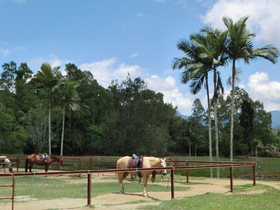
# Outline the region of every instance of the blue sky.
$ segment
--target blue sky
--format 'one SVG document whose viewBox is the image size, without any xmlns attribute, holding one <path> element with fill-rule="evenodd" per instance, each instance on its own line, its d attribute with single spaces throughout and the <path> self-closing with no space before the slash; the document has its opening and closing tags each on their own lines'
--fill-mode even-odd
<svg viewBox="0 0 280 210">
<path fill-rule="evenodd" d="M 140 77 L 147 83 L 148 88 L 164 94 L 165 103 L 172 103 L 183 114 L 190 114 L 194 98 L 200 98 L 206 109 L 205 90 L 196 95 L 190 94 L 188 85 L 180 84 L 180 70 L 171 70 L 172 58 L 185 56 L 175 47 L 179 40 L 183 38 L 187 39 L 191 33 L 198 33 L 200 29 L 209 24 L 223 29 L 222 17 L 226 15 L 236 20 L 243 16 L 249 16 L 248 27 L 257 35 L 254 41 L 255 47 L 262 47 L 268 44 L 272 44 L 280 49 L 280 40 L 279 36 L 280 26 L 280 0 L 139 0 L 0 0 L 0 18 L 1 22 L 0 45 L 0 61 L 1 65 L 7 62 L 14 61 L 18 64 L 25 61 L 34 72 L 38 71 L 43 62 L 47 62 L 54 66 L 60 66 L 63 73 L 65 64 L 73 63 L 83 70 L 91 71 L 98 83 L 107 88 L 111 81 L 116 79 L 120 82 L 126 79 L 128 72 L 132 78 Z M 242 71 L 239 86 L 243 87 L 253 99 L 262 101 L 267 111 L 280 109 L 280 67 L 278 62 L 275 66 L 267 61 L 258 60 L 249 65 L 238 64 Z M 225 84 L 230 74 L 230 66 L 220 68 L 227 94 L 231 88 Z"/>
</svg>

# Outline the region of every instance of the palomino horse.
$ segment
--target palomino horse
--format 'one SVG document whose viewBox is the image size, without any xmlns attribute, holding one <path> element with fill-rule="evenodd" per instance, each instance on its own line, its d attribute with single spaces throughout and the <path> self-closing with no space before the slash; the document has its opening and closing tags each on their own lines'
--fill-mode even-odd
<svg viewBox="0 0 280 210">
<path fill-rule="evenodd" d="M 28 172 L 28 167 L 30 172 L 33 172 L 31 171 L 34 164 L 41 166 L 45 166 L 45 172 L 47 172 L 49 168 L 49 165 L 53 162 L 59 162 L 61 166 L 63 164 L 63 160 L 62 156 L 60 156 L 48 155 L 47 158 L 43 158 L 42 155 L 30 154 L 32 155 L 28 155 L 27 159 L 26 157 L 25 170 L 25 172 Z M 29 164 L 29 167 L 28 166 Z"/>
<path fill-rule="evenodd" d="M 166 166 L 165 157 L 164 159 L 153 157 L 143 157 L 142 164 L 141 162 L 142 167 L 141 168 L 166 168 Z M 129 167 L 132 157 L 128 156 L 127 156 L 120 158 L 117 162 L 117 169 L 127 169 L 132 167 Z M 118 181 L 120 185 L 120 192 L 124 194 L 124 190 L 123 181 L 129 174 L 134 176 L 136 175 L 135 172 L 119 172 L 118 175 Z M 155 173 L 152 171 L 139 171 L 140 174 L 143 178 L 144 192 L 144 196 L 147 196 L 147 193 L 146 188 L 149 176 Z M 164 169 L 163 171 L 163 175 L 166 175 L 167 173 L 168 172 Z"/>
<path fill-rule="evenodd" d="M 13 173 L 13 170 L 12 165 L 9 159 L 5 156 L 0 156 L 0 166 L 3 167 L 4 167 L 4 172 L 6 167 L 9 168 L 10 173 Z"/>
</svg>

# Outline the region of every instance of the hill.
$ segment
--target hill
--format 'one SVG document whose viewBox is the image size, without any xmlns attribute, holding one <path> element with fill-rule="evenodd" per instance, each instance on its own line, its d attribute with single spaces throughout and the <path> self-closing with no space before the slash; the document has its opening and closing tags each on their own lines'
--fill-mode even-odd
<svg viewBox="0 0 280 210">
<path fill-rule="evenodd" d="M 176 114 L 178 114 L 176 115 L 186 120 L 188 119 L 188 116 L 186 115 L 181 114 L 177 109 L 176 113 L 177 112 Z"/>
<path fill-rule="evenodd" d="M 272 128 L 279 127 L 280 127 L 280 110 L 275 110 L 270 112 L 272 116 Z M 183 118 L 184 119 L 188 119 L 188 116 L 181 114 L 177 109 L 177 115 Z"/>
</svg>

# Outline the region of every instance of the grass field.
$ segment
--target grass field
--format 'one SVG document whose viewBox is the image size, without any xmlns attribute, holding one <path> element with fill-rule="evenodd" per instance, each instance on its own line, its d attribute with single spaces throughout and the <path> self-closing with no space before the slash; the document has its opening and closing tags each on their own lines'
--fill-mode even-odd
<svg viewBox="0 0 280 210">
<path fill-rule="evenodd" d="M 265 193 L 253 195 L 226 195 L 211 193 L 200 195 L 192 197 L 187 197 L 183 199 L 178 199 L 166 201 L 162 201 L 160 205 L 156 207 L 152 206 L 148 207 L 146 205 L 145 209 L 190 209 L 194 210 L 196 209 L 219 210 L 217 209 L 226 210 L 239 210 L 244 209 L 248 210 L 250 209 L 259 210 L 264 209 L 275 210 L 279 209 L 280 204 L 280 200 L 279 198 L 280 194 L 279 190 L 272 189 L 268 187 L 264 186 L 258 186 L 259 189 L 264 189 L 268 190 Z"/>
<path fill-rule="evenodd" d="M 234 161 L 239 162 L 255 162 L 257 167 L 256 166 L 257 178 L 259 178 L 269 180 L 280 180 L 280 158 L 260 157 L 257 158 L 253 157 L 236 157 L 235 156 Z M 248 178 L 252 177 L 252 167 L 236 167 L 238 168 L 234 168 L 233 176 L 239 178 Z M 209 169 L 199 169 L 197 170 L 190 170 L 189 173 L 190 176 L 202 176 L 209 177 L 210 171 L 209 173 Z M 184 160 L 209 161 L 209 157 L 187 157 L 177 156 L 173 158 L 175 158 L 178 160 Z M 229 177 L 229 169 L 225 168 L 221 168 L 223 169 L 220 169 L 220 173 L 221 177 Z M 220 158 L 220 161 L 229 161 L 229 159 L 227 158 Z M 179 174 L 184 175 L 186 171 L 180 171 Z M 214 178 L 216 175 L 216 169 L 213 169 Z M 194 165 L 196 164 L 191 164 Z"/>
<path fill-rule="evenodd" d="M 16 195 L 27 196 L 33 199 L 45 199 L 70 198 L 87 198 L 87 179 L 74 176 L 69 177 L 72 180 L 83 180 L 83 183 L 76 183 L 67 184 L 67 179 L 60 179 L 48 177 L 36 176 L 31 177 L 16 177 Z M 97 190 L 92 190 L 92 197 L 102 194 L 109 193 L 119 193 L 119 185 L 117 182 L 116 176 L 114 178 L 116 181 L 108 183 L 94 183 L 93 181 L 92 188 Z M 138 192 L 143 190 L 143 186 L 140 184 L 126 183 L 126 192 L 131 193 Z M 11 196 L 11 188 L 0 188 L 0 197 Z M 160 186 L 155 185 L 153 188 L 154 191 L 164 191 L 168 192 L 171 189 L 158 185 Z M 11 178 L 5 178 L 0 178 L 0 184 L 11 184 Z M 180 187 L 175 190 L 186 190 L 188 187 Z"/>
<path fill-rule="evenodd" d="M 233 194 L 227 195 L 219 193 L 206 193 L 201 195 L 189 196 L 182 199 L 164 200 L 158 201 L 160 204 L 156 206 L 151 205 L 146 201 L 136 201 L 139 203 L 146 203 L 149 205 L 140 207 L 140 209 L 229 209 L 270 209 L 274 210 L 279 209 L 280 203 L 280 190 L 266 185 L 259 184 L 257 180 L 257 184 L 254 188 L 251 184 L 243 185 L 234 185 L 234 192 L 244 192 L 254 190 L 265 190 L 260 194 Z M 72 175 L 67 178 L 54 177 L 50 176 L 46 177 L 41 176 L 23 177 L 16 177 L 16 197 L 19 196 L 27 198 L 25 202 L 29 202 L 32 200 L 47 200 L 67 198 L 74 199 L 84 199 L 86 205 L 87 193 L 87 179 L 85 176 L 81 177 L 77 175 Z M 257 164 L 259 167 L 257 170 L 257 176 L 267 178 L 268 180 L 280 177 L 280 158 L 257 158 Z M 198 170 L 190 170 L 191 180 L 189 184 L 185 184 L 185 171 L 177 171 L 175 178 L 175 182 L 184 186 L 176 186 L 175 192 L 182 191 L 187 191 L 192 187 L 199 184 L 194 180 L 204 180 L 204 177 L 209 177 L 209 169 L 200 169 Z M 92 190 L 92 199 L 98 196 L 112 193 L 119 194 L 119 186 L 115 176 L 111 177 L 104 177 L 101 179 L 114 179 L 114 181 L 95 183 L 93 177 Z M 234 177 L 251 177 L 251 167 L 234 168 Z M 126 193 L 134 193 L 143 191 L 143 185 L 136 183 L 125 183 Z M 154 192 L 170 192 L 170 186 L 166 185 L 154 185 L 148 188 Z M 0 197 L 11 197 L 11 188 L 0 188 Z M 11 183 L 11 178 L 0 177 L 0 185 Z M 220 169 L 221 177 L 229 177 L 229 169 Z M 244 162 L 253 161 L 256 159 L 240 157 L 234 160 Z M 207 161 L 207 157 L 194 157 L 190 160 L 203 160 Z M 175 157 L 179 160 L 188 160 L 188 157 Z M 0 200 L 0 203 L 9 203 L 12 201 L 6 200 Z M 228 161 L 228 159 L 221 159 L 221 161 Z M 213 169 L 214 173 L 217 169 Z"/>
<path fill-rule="evenodd" d="M 265 190 L 265 192 L 260 194 L 237 194 L 227 195 L 216 193 L 210 193 L 177 199 L 162 201 L 161 200 L 159 206 L 144 206 L 140 209 L 271 209 L 269 210 L 279 209 L 280 203 L 280 190 L 275 189 L 266 185 L 258 184 L 254 187 L 250 184 L 235 186 L 235 192 L 243 192 L 253 190 Z M 70 198 L 74 199 L 79 198 L 83 198 L 86 204 L 87 192 L 87 181 L 86 177 L 70 176 L 68 179 L 56 177 L 36 177 L 16 177 L 16 196 L 19 196 L 29 198 L 24 202 L 30 202 L 30 200 L 50 200 L 55 199 Z M 115 180 L 114 182 L 94 183 L 92 185 L 92 195 L 93 201 L 96 196 L 109 193 L 119 193 L 119 186 Z M 125 183 L 126 193 L 132 193 L 141 192 L 143 189 L 142 185 L 137 183 Z M 164 185 L 154 185 L 148 189 L 154 192 L 169 192 L 171 188 Z M 197 178 L 193 177 L 194 181 L 184 187 L 176 187 L 176 192 L 181 191 L 188 191 L 190 186 L 194 186 L 198 184 L 195 180 L 204 180 L 204 178 Z M 5 188 L 0 190 L 0 197 L 12 195 L 10 189 Z M 9 184 L 12 180 L 9 178 L 0 178 L 0 184 Z M 184 183 L 184 177 L 176 175 L 175 178 L 175 183 Z M 69 180 L 83 182 L 81 183 L 74 183 L 68 184 Z M 6 200 L 0 200 L 0 204 L 4 202 L 11 202 Z M 146 201 L 139 201 L 140 204 Z"/>
<path fill-rule="evenodd" d="M 255 162 L 257 167 L 257 177 L 261 177 L 263 179 L 267 179 L 280 180 L 280 158 L 262 157 L 254 158 L 256 157 L 234 157 L 234 161 L 241 162 Z M 77 158 L 73 158 L 66 157 L 64 160 L 65 166 L 62 167 L 62 170 L 89 170 L 90 158 L 86 157 Z M 116 157 L 110 157 L 106 158 L 93 158 L 91 164 L 91 169 L 94 170 L 102 169 L 115 168 L 116 166 Z M 248 178 L 252 176 L 251 167 L 241 167 L 239 168 L 235 168 L 233 176 L 241 178 Z M 201 161 L 209 161 L 209 157 L 205 156 L 190 157 L 188 156 L 172 156 L 169 158 L 174 158 L 178 160 L 188 161 L 192 160 Z M 203 176 L 208 177 L 210 173 L 209 174 L 209 169 L 201 169 L 197 170 L 189 170 L 190 176 Z M 229 177 L 229 169 L 220 169 L 221 177 Z M 24 159 L 20 159 L 20 164 L 21 170 L 24 170 Z M 60 169 L 60 167 L 55 163 L 51 165 L 51 168 L 56 169 Z M 220 161 L 229 161 L 229 158 L 222 158 L 221 156 Z M 179 174 L 185 175 L 185 171 L 178 171 L 178 175 Z M 43 167 L 34 165 L 34 169 Z M 216 171 L 217 170 L 213 169 L 214 176 L 216 176 Z M 181 164 L 181 166 L 185 166 L 185 164 Z M 215 160 L 214 156 L 213 158 L 214 162 Z"/>
</svg>

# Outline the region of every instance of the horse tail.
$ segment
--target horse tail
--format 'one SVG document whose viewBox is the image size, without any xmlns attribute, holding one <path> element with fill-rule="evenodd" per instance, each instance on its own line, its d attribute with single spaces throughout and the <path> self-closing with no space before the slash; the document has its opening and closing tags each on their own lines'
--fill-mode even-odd
<svg viewBox="0 0 280 210">
<path fill-rule="evenodd" d="M 12 164 L 9 159 L 8 166 L 10 173 L 14 173 L 13 172 Z"/>
<path fill-rule="evenodd" d="M 29 171 L 28 170 L 28 158 L 26 158 L 25 165 L 25 172 Z"/>
</svg>

